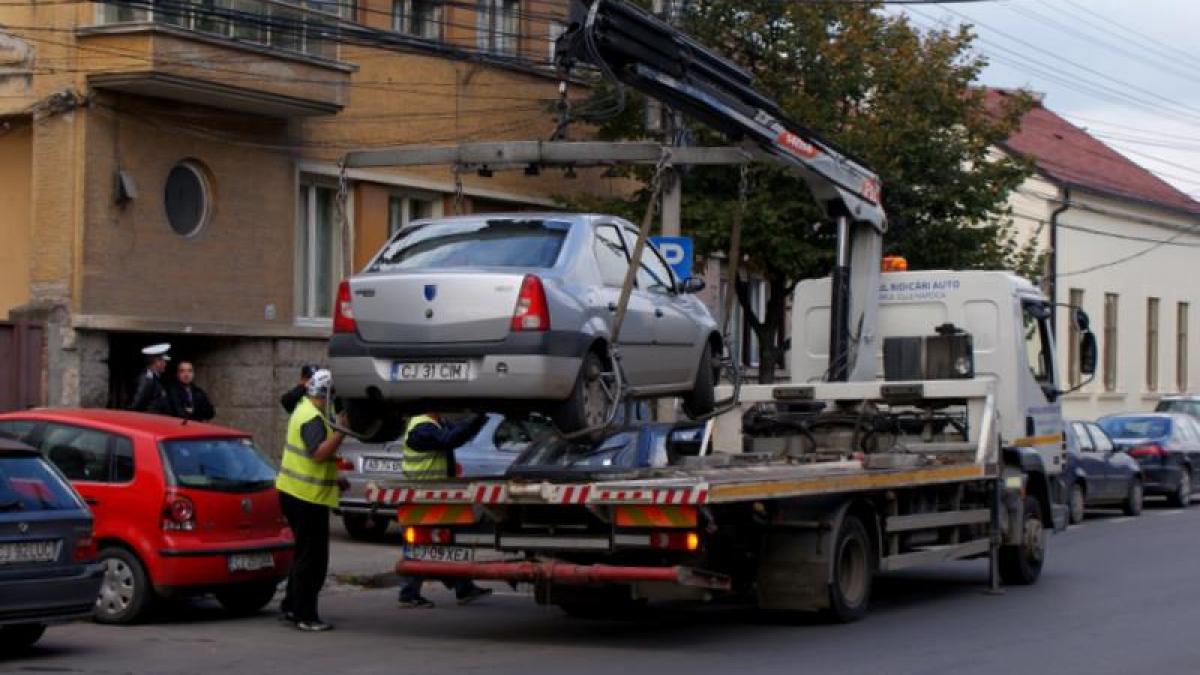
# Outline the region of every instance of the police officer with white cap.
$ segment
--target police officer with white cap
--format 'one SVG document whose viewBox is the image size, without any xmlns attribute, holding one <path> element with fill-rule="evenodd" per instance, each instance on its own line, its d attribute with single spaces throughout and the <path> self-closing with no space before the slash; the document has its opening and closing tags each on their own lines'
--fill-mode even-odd
<svg viewBox="0 0 1200 675">
<path fill-rule="evenodd" d="M 135 393 L 129 407 L 133 411 L 168 414 L 168 400 L 166 390 L 162 381 L 162 376 L 165 371 L 170 358 L 168 353 L 170 349 L 170 343 L 158 343 L 141 349 L 147 366 L 137 381 Z"/>
</svg>

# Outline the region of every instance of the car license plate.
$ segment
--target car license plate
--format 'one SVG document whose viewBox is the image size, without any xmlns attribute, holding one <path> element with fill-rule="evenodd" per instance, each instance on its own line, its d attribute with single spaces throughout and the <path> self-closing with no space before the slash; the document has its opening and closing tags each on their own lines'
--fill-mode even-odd
<svg viewBox="0 0 1200 675">
<path fill-rule="evenodd" d="M 61 540 L 44 540 L 40 541 L 32 541 L 0 543 L 0 565 L 9 564 L 44 562 L 51 562 L 58 559 L 61 547 Z"/>
<path fill-rule="evenodd" d="M 249 572 L 274 568 L 274 562 L 273 555 L 267 551 L 262 553 L 238 554 L 230 555 L 228 559 L 228 567 L 230 572 L 248 571 Z"/>
<path fill-rule="evenodd" d="M 473 560 L 473 549 L 465 547 L 428 545 L 413 545 L 404 547 L 404 558 L 410 560 L 438 561 L 443 562 L 469 562 Z"/>
<path fill-rule="evenodd" d="M 465 381 L 469 379 L 469 364 L 464 361 L 454 361 L 452 362 L 398 362 L 393 364 L 392 371 L 392 380 L 397 382 L 404 381 Z"/>
<path fill-rule="evenodd" d="M 403 463 L 401 459 L 372 457 L 364 457 L 363 462 L 363 471 L 369 473 L 373 472 L 388 473 L 403 473 Z"/>
</svg>

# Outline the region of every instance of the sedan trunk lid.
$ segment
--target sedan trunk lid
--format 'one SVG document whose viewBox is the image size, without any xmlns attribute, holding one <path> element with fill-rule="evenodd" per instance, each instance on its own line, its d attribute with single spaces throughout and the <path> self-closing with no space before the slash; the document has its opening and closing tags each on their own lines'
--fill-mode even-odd
<svg viewBox="0 0 1200 675">
<path fill-rule="evenodd" d="M 353 278 L 350 283 L 353 309 L 359 335 L 367 342 L 436 343 L 503 340 L 508 334 L 524 273 L 464 271 L 371 274 Z"/>
</svg>

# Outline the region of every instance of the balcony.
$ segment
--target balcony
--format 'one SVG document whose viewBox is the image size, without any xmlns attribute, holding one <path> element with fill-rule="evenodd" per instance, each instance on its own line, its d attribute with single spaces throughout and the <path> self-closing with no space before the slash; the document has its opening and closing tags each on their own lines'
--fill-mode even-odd
<svg viewBox="0 0 1200 675">
<path fill-rule="evenodd" d="M 97 6 L 97 24 L 76 29 L 79 46 L 87 51 L 88 83 L 94 87 L 278 117 L 292 117 L 336 113 L 344 106 L 353 66 L 339 61 L 337 42 L 329 38 L 340 17 L 322 9 L 321 3 L 296 4 L 274 0 L 163 0 L 153 3 L 139 1 L 133 4 L 108 3 Z"/>
</svg>

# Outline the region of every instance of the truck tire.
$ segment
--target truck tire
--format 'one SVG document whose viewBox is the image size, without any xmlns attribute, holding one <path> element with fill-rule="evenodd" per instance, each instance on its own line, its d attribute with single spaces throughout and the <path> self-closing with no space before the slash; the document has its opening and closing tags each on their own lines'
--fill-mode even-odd
<svg viewBox="0 0 1200 675">
<path fill-rule="evenodd" d="M 1183 468 L 1177 490 L 1172 495 L 1168 496 L 1168 502 L 1170 506 L 1178 508 L 1185 508 L 1191 504 L 1191 490 L 1192 488 L 1190 471 Z"/>
<path fill-rule="evenodd" d="M 689 417 L 695 418 L 708 414 L 715 408 L 715 393 L 714 389 L 718 375 L 711 347 L 706 345 L 702 352 L 692 389 L 685 393 L 682 398 L 684 410 Z"/>
<path fill-rule="evenodd" d="M 835 621 L 845 623 L 861 619 L 868 610 L 874 567 L 874 553 L 866 528 L 856 515 L 847 514 L 841 523 L 832 553 L 832 580 L 829 586 L 830 604 L 826 614 Z"/>
<path fill-rule="evenodd" d="M 235 616 L 249 616 L 257 613 L 269 604 L 276 593 L 278 582 L 274 580 L 269 580 L 232 586 L 214 592 L 214 596 L 227 612 Z"/>
<path fill-rule="evenodd" d="M 380 541 L 386 532 L 389 524 L 388 520 L 363 514 L 355 514 L 345 513 L 343 517 L 343 524 L 349 536 L 354 539 L 362 541 L 375 542 Z"/>
<path fill-rule="evenodd" d="M 585 356 L 570 396 L 555 407 L 551 417 L 561 432 L 572 432 L 602 425 L 611 402 L 606 396 L 602 380 L 608 372 L 605 368 L 600 356 L 593 351 L 589 351 Z"/>
<path fill-rule="evenodd" d="M 999 571 L 1002 582 L 1006 585 L 1031 585 L 1037 581 L 1041 573 L 1045 557 L 1045 530 L 1038 500 L 1032 496 L 1026 496 L 1023 505 L 1023 512 L 1022 544 L 1002 546 L 999 552 Z"/>
<path fill-rule="evenodd" d="M 1140 515 L 1143 509 L 1144 497 L 1144 489 L 1141 480 L 1134 479 L 1131 484 L 1125 501 L 1123 504 L 1123 511 L 1126 516 L 1136 516 Z"/>
</svg>

